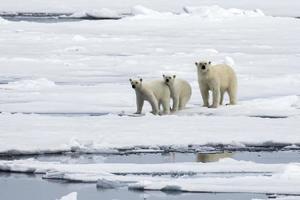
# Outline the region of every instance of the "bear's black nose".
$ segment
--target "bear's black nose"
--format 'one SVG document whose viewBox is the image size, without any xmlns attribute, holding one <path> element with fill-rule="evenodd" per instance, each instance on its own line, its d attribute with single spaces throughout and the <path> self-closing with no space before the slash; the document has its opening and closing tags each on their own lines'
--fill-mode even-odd
<svg viewBox="0 0 300 200">
<path fill-rule="evenodd" d="M 169 82 L 169 79 L 166 79 L 166 82 Z"/>
<path fill-rule="evenodd" d="M 135 88 L 135 85 L 132 85 L 132 88 Z"/>
<path fill-rule="evenodd" d="M 202 67 L 202 69 L 205 69 L 206 68 L 204 64 Z"/>
</svg>

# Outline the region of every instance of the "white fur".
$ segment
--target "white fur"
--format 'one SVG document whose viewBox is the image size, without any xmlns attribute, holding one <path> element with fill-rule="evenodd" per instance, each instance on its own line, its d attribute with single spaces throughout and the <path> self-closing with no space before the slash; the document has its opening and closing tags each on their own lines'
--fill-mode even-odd
<svg viewBox="0 0 300 200">
<path fill-rule="evenodd" d="M 164 80 L 165 84 L 169 87 L 171 93 L 171 97 L 173 101 L 173 105 L 172 110 L 173 112 L 178 110 L 182 110 L 185 107 L 191 96 L 192 92 L 190 84 L 186 81 L 185 80 L 176 78 L 176 75 L 168 76 L 170 75 L 163 75 Z"/>
<path fill-rule="evenodd" d="M 163 110 L 163 114 L 169 114 L 170 110 L 170 91 L 167 85 L 161 80 L 156 80 L 144 82 L 141 80 L 143 79 L 135 80 L 130 79 L 130 84 L 131 82 L 132 87 L 135 87 L 137 108 L 136 114 L 141 114 L 144 102 L 144 101 L 148 101 L 150 104 L 152 108 L 152 113 L 155 115 L 160 114 L 160 107 L 162 104 Z"/>
<path fill-rule="evenodd" d="M 233 105 L 237 103 L 237 80 L 236 75 L 233 69 L 229 66 L 225 64 L 213 65 L 209 62 L 203 61 L 204 62 L 195 63 L 197 67 L 198 73 L 198 81 L 204 105 L 202 106 L 216 108 L 220 105 L 222 105 L 223 101 L 224 93 L 227 92 L 230 100 L 230 104 Z M 211 106 L 209 104 L 209 91 L 212 91 L 213 97 L 213 102 Z"/>
</svg>

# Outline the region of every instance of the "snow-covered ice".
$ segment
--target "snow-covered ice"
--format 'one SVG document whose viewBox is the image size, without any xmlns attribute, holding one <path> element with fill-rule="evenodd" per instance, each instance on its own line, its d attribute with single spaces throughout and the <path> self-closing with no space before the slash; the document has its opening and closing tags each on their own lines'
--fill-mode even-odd
<svg viewBox="0 0 300 200">
<path fill-rule="evenodd" d="M 1 142 L 0 153 L 39 153 L 68 151 L 76 149 L 88 152 L 95 152 L 113 148 L 142 145 L 153 146 L 160 145 L 217 144 L 261 144 L 267 142 L 294 144 L 300 143 L 299 131 L 300 103 L 299 91 L 300 83 L 300 70 L 298 64 L 300 60 L 299 37 L 299 20 L 291 18 L 272 17 L 267 15 L 258 15 L 254 17 L 246 10 L 238 9 L 234 10 L 215 6 L 208 6 L 199 11 L 199 6 L 190 6 L 195 13 L 174 12 L 156 10 L 142 6 L 131 6 L 137 15 L 114 21 L 87 21 L 50 24 L 23 22 L 1 23 L 0 36 L 2 46 L 0 61 L 1 66 L 0 105 Z M 161 73 L 176 73 L 178 77 L 186 79 L 192 84 L 193 94 L 186 110 L 170 116 L 153 116 L 147 113 L 150 109 L 149 105 L 145 105 L 146 116 L 135 118 L 117 115 L 122 112 L 129 113 L 135 112 L 135 95 L 127 80 L 132 77 L 141 76 L 145 79 L 161 78 Z M 216 63 L 226 63 L 232 65 L 238 74 L 239 86 L 239 104 L 235 106 L 222 106 L 218 109 L 209 109 L 201 107 L 202 102 L 197 82 L 197 77 L 194 62 L 200 59 L 209 59 Z M 198 13 L 211 13 L 209 18 Z M 73 113 L 74 117 L 63 115 Z M 29 115 L 23 113 L 41 113 Z M 232 17 L 219 17 L 223 15 Z M 222 12 L 216 12 L 220 8 Z"/>
<path fill-rule="evenodd" d="M 103 21 L 82 21 L 58 23 L 13 22 L 0 18 L 0 154 L 32 154 L 74 152 L 90 153 L 109 152 L 116 153 L 118 148 L 146 147 L 159 152 L 161 147 L 186 147 L 192 145 L 214 145 L 218 144 L 237 146 L 275 144 L 286 145 L 286 150 L 292 150 L 300 146 L 300 66 L 300 20 L 295 18 L 298 14 L 300 6 L 297 0 L 278 1 L 239 1 L 227 0 L 199 1 L 194 0 L 178 1 L 140 1 L 118 0 L 113 2 L 93 0 L 88 2 L 81 0 L 49 1 L 41 3 L 35 0 L 30 0 L 19 3 L 15 0 L 1 2 L 1 12 L 54 12 L 73 13 L 73 17 L 91 16 L 97 18 L 102 17 L 123 18 L 119 20 Z M 113 164 L 81 164 L 54 162 L 44 162 L 33 159 L 23 160 L 0 161 L 0 170 L 5 171 L 32 173 L 42 173 L 44 178 L 95 183 L 102 188 L 125 187 L 146 190 L 170 190 L 200 192 L 241 192 L 295 194 L 299 195 L 300 163 L 274 164 L 265 164 L 229 159 L 223 159 L 215 163 Z M 135 95 L 127 79 L 134 77 L 142 77 L 146 80 L 156 78 L 162 78 L 163 73 L 173 73 L 191 83 L 193 95 L 186 109 L 175 114 L 164 116 L 154 116 L 149 113 L 150 107 L 147 103 L 144 108 L 145 115 L 138 117 L 130 117 L 125 114 L 135 112 Z M 222 106 L 217 109 L 203 108 L 197 81 L 195 62 L 207 58 L 215 63 L 227 63 L 235 69 L 239 81 L 238 106 Z M 150 174 L 161 174 L 157 178 Z M 174 179 L 173 174 L 181 175 Z M 65 198 L 77 198 L 73 195 Z"/>
</svg>

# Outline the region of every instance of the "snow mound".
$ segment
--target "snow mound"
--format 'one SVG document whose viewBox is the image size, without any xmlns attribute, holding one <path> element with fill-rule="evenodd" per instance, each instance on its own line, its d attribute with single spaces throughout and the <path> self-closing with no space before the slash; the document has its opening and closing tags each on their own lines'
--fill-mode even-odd
<svg viewBox="0 0 300 200">
<path fill-rule="evenodd" d="M 9 22 L 1 17 L 0 18 L 0 25 L 4 24 L 8 24 Z"/>
<path fill-rule="evenodd" d="M 101 18 L 121 18 L 120 14 L 117 12 L 116 11 L 105 8 L 103 8 L 99 10 L 81 11 L 76 12 L 69 16 L 69 17 L 74 18 L 96 18 L 94 19 Z"/>
<path fill-rule="evenodd" d="M 131 9 L 131 14 L 134 16 L 144 16 L 152 18 L 152 17 L 157 18 L 163 19 L 167 18 L 167 19 L 171 17 L 171 18 L 175 16 L 177 16 L 176 15 L 170 12 L 161 12 L 154 10 L 151 9 L 140 5 L 137 5 L 132 8 Z"/>
<path fill-rule="evenodd" d="M 120 181 L 108 180 L 104 178 L 100 178 L 102 179 L 98 179 L 97 182 L 97 187 L 103 189 L 109 189 L 118 188 L 126 185 L 124 183 L 123 185 Z"/>
<path fill-rule="evenodd" d="M 74 41 L 78 42 L 82 42 L 88 40 L 86 38 L 80 35 L 74 35 L 72 39 Z"/>
<path fill-rule="evenodd" d="M 150 9 L 140 5 L 136 5 L 138 6 L 134 6 L 131 10 L 132 14 L 135 15 L 156 15 L 160 14 L 160 12 Z"/>
<path fill-rule="evenodd" d="M 194 7 L 184 7 L 183 9 L 186 13 L 203 17 L 203 18 L 218 19 L 236 17 L 261 17 L 266 15 L 259 9 L 251 10 L 245 10 L 233 8 L 227 9 L 221 7 L 216 5 L 212 6 L 208 6 Z"/>
<path fill-rule="evenodd" d="M 77 200 L 77 192 L 74 192 L 70 193 L 60 198 L 59 200 Z"/>
<path fill-rule="evenodd" d="M 40 79 L 36 79 L 22 80 L 13 82 L 9 82 L 6 86 L 2 87 L 7 89 L 24 90 L 39 90 L 51 88 L 55 86 L 56 84 L 52 81 L 49 80 L 45 78 L 38 78 Z"/>
</svg>

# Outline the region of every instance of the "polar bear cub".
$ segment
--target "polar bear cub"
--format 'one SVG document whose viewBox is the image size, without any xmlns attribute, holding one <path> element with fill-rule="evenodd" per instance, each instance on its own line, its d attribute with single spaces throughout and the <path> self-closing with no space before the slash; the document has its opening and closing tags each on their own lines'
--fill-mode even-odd
<svg viewBox="0 0 300 200">
<path fill-rule="evenodd" d="M 172 110 L 174 112 L 183 109 L 189 100 L 191 96 L 192 92 L 190 84 L 186 81 L 185 80 L 176 78 L 176 75 L 171 75 L 173 76 L 167 75 L 163 75 L 163 78 L 165 83 L 169 88 L 171 93 L 171 97 L 173 101 L 173 105 Z"/>
<path fill-rule="evenodd" d="M 222 105 L 223 101 L 224 93 L 227 92 L 230 100 L 230 104 L 233 105 L 237 103 L 237 80 L 236 75 L 233 69 L 229 66 L 225 64 L 212 65 L 210 61 L 202 61 L 194 63 L 197 67 L 198 75 L 198 81 L 204 105 L 202 106 L 216 108 L 220 105 Z M 209 104 L 209 91 L 212 91 L 213 97 L 213 102 L 211 106 Z"/>
<path fill-rule="evenodd" d="M 136 94 L 136 99 L 137 109 L 136 114 L 141 114 L 144 103 L 144 101 L 148 101 L 150 104 L 152 108 L 152 113 L 155 115 L 160 114 L 160 108 L 162 104 L 163 110 L 163 114 L 169 114 L 170 112 L 170 91 L 167 85 L 161 80 L 156 80 L 145 82 L 144 83 L 142 78 L 139 79 L 129 79 L 133 89 L 135 90 Z"/>
</svg>

